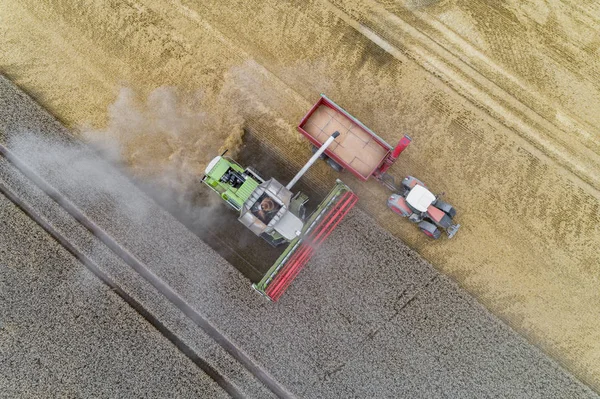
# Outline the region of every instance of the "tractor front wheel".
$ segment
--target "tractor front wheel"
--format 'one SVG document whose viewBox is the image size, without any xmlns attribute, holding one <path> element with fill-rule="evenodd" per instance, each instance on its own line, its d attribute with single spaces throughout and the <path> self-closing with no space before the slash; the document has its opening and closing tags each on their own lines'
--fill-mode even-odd
<svg viewBox="0 0 600 399">
<path fill-rule="evenodd" d="M 438 239 L 441 235 L 441 231 L 434 224 L 424 221 L 423 221 L 418 224 L 418 226 L 424 234 L 434 239 Z"/>
</svg>

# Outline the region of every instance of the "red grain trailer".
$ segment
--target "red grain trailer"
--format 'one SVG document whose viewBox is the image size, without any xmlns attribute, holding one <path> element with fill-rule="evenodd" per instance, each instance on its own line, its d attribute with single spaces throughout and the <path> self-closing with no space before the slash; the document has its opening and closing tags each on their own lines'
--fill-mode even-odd
<svg viewBox="0 0 600 399">
<path fill-rule="evenodd" d="M 335 169 L 339 170 L 346 169 L 362 181 L 366 181 L 371 176 L 393 190 L 397 189 L 394 183 L 394 179 L 386 173 L 389 168 L 396 160 L 400 154 L 411 142 L 411 138 L 405 135 L 394 148 L 357 119 L 324 95 L 322 93 L 320 98 L 302 119 L 297 130 L 312 143 L 314 148 L 318 148 L 337 130 L 341 135 L 325 152 L 328 163 Z"/>
</svg>

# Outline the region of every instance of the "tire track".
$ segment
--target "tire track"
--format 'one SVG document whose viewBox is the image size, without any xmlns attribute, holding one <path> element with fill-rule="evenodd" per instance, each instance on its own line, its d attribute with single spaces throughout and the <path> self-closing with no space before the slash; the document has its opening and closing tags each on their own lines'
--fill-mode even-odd
<svg viewBox="0 0 600 399">
<path fill-rule="evenodd" d="M 13 203 L 52 237 L 116 294 L 150 324 L 155 328 L 179 350 L 193 362 L 198 367 L 210 377 L 233 398 L 242 398 L 244 397 L 237 387 L 229 382 L 226 378 L 209 364 L 181 339 L 174 334 L 157 318 L 138 301 L 121 288 L 118 284 L 105 273 L 100 268 L 97 264 L 79 250 L 65 237 L 25 202 L 20 199 L 20 198 L 0 181 L 0 193 Z"/>
<path fill-rule="evenodd" d="M 401 18 L 373 2 L 365 1 L 367 11 L 360 20 L 339 1 L 322 0 L 329 8 L 348 24 L 389 53 L 400 60 L 411 59 L 427 71 L 440 79 L 440 83 L 449 85 L 456 92 L 475 106 L 483 110 L 513 132 L 570 172 L 590 192 L 600 199 L 600 156 L 576 140 L 571 140 L 572 132 L 565 136 L 564 127 L 560 128 L 540 114 L 507 92 L 503 88 L 470 65 L 466 63 L 445 47 Z M 480 53 L 481 60 L 492 65 L 497 74 L 510 76 L 507 72 Z M 568 124 L 577 127 L 575 118 L 569 118 L 565 112 L 564 117 Z M 594 146 L 600 148 L 600 143 L 591 136 L 585 136 L 585 140 L 592 140 Z M 585 132 L 586 128 L 582 127 L 574 131 Z M 473 48 L 465 42 L 461 44 Z M 521 84 L 517 80 L 513 84 Z M 572 154 L 578 154 L 575 159 Z"/>
</svg>

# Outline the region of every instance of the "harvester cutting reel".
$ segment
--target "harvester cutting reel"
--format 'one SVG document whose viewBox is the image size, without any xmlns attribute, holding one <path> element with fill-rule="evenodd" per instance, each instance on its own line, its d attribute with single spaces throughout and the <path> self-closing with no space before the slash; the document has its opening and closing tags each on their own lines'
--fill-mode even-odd
<svg viewBox="0 0 600 399">
<path fill-rule="evenodd" d="M 402 181 L 399 192 L 390 196 L 387 203 L 392 210 L 402 216 L 408 218 L 411 222 L 416 223 L 423 233 L 432 238 L 436 239 L 441 236 L 441 230 L 445 230 L 449 238 L 453 237 L 459 229 L 460 224 L 454 224 L 453 219 L 457 213 L 454 207 L 447 203 L 442 201 L 427 188 L 424 183 L 412 176 L 408 176 Z"/>
</svg>

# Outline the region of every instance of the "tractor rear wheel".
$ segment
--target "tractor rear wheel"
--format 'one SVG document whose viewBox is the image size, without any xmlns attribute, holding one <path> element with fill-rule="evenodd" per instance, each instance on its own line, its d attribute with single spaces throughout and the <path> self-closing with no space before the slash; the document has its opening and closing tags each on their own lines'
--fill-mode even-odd
<svg viewBox="0 0 600 399">
<path fill-rule="evenodd" d="M 453 206 L 445 202 L 438 200 L 437 200 L 434 205 L 437 208 L 441 210 L 447 214 L 451 219 L 456 215 L 456 211 L 453 207 Z"/>
<path fill-rule="evenodd" d="M 434 239 L 438 239 L 441 235 L 441 231 L 433 224 L 426 221 L 421 221 L 418 225 L 418 226 L 424 234 Z"/>
</svg>

